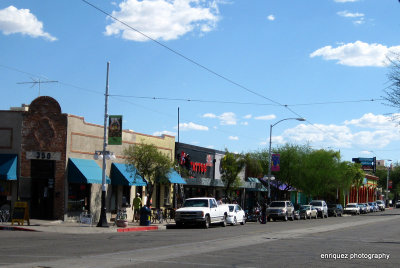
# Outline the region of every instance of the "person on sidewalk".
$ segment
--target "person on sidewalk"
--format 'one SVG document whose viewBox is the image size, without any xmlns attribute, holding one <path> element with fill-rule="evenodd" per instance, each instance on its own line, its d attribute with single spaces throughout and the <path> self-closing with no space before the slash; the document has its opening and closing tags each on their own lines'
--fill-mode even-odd
<svg viewBox="0 0 400 268">
<path fill-rule="evenodd" d="M 132 206 L 132 210 L 134 210 L 133 222 L 135 222 L 135 219 L 138 223 L 139 222 L 140 216 L 141 203 L 142 201 L 138 192 L 135 198 L 134 198 Z"/>
</svg>

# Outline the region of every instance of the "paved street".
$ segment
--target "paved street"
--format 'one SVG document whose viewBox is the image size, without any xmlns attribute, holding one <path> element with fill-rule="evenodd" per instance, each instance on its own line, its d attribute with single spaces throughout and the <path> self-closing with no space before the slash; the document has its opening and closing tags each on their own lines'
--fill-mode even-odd
<svg viewBox="0 0 400 268">
<path fill-rule="evenodd" d="M 1 231 L 0 238 L 2 242 L 0 246 L 0 265 L 6 267 L 176 267 L 258 267 L 275 266 L 288 267 L 305 266 L 336 267 L 340 265 L 348 267 L 400 267 L 400 257 L 398 253 L 400 249 L 400 209 L 359 216 L 350 216 L 324 219 L 288 222 L 270 222 L 266 225 L 255 223 L 249 223 L 244 226 L 213 227 L 207 230 L 199 228 L 169 229 L 163 231 L 97 234 L 68 234 L 36 232 Z M 327 254 L 324 259 L 321 254 Z"/>
</svg>

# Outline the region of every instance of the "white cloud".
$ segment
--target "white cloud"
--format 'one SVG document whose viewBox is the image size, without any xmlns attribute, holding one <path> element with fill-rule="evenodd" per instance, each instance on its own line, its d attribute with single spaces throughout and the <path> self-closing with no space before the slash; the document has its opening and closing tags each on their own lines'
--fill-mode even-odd
<svg viewBox="0 0 400 268">
<path fill-rule="evenodd" d="M 229 136 L 228 139 L 231 140 L 239 140 L 239 137 L 235 136 Z"/>
<path fill-rule="evenodd" d="M 214 114 L 210 113 L 207 113 L 205 114 L 201 117 L 208 118 L 214 118 L 218 117 Z"/>
<path fill-rule="evenodd" d="M 253 117 L 251 116 L 253 115 L 250 114 L 246 115 L 243 117 L 245 119 L 249 119 Z"/>
<path fill-rule="evenodd" d="M 291 142 L 316 144 L 323 147 L 332 146 L 330 147 L 344 148 L 361 147 L 366 149 L 373 148 L 382 148 L 394 141 L 400 141 L 400 129 L 397 124 L 391 121 L 389 117 L 381 115 L 365 114 L 362 118 L 345 121 L 343 125 L 326 125 L 318 124 L 310 125 L 300 124 L 294 128 L 285 130 L 281 136 L 273 137 L 273 139 L 278 139 L 273 143 L 280 142 Z M 353 127 L 362 127 L 367 129 L 360 131 Z"/>
<path fill-rule="evenodd" d="M 153 136 L 161 136 L 163 135 L 176 136 L 176 133 L 174 132 L 163 130 L 165 131 L 161 131 L 155 132 L 154 131 Z"/>
<path fill-rule="evenodd" d="M 382 115 L 375 115 L 371 113 L 366 113 L 368 114 L 364 114 L 361 118 L 357 119 L 347 120 L 343 123 L 346 125 L 354 125 L 358 127 L 377 129 L 392 129 L 393 131 L 397 129 L 398 123 L 394 121 L 393 121 L 392 117 L 390 117 Z M 400 114 L 394 114 L 391 116 L 395 117 L 399 115 L 400 115 Z"/>
<path fill-rule="evenodd" d="M 255 120 L 271 120 L 276 118 L 277 117 L 273 114 L 269 115 L 266 115 L 254 117 Z"/>
<path fill-rule="evenodd" d="M 224 113 L 219 116 L 221 126 L 222 125 L 236 125 L 237 121 L 236 116 L 233 112 L 227 112 L 225 113 Z"/>
<path fill-rule="evenodd" d="M 202 117 L 207 118 L 218 118 L 220 121 L 220 125 L 236 125 L 237 123 L 237 121 L 235 113 L 231 112 L 226 112 L 219 115 L 220 116 L 211 113 L 207 113 L 202 116 Z"/>
<path fill-rule="evenodd" d="M 275 16 L 272 14 L 270 14 L 267 18 L 268 20 L 273 21 L 275 20 Z"/>
<path fill-rule="evenodd" d="M 362 151 L 358 153 L 361 155 L 368 156 L 374 154 L 372 152 L 368 151 Z"/>
<path fill-rule="evenodd" d="M 247 126 L 248 124 L 248 122 L 246 121 L 242 122 L 241 121 L 241 125 Z"/>
<path fill-rule="evenodd" d="M 174 40 L 192 31 L 197 30 L 201 33 L 209 32 L 215 28 L 219 19 L 219 12 L 216 0 L 147 0 L 140 1 L 138 0 L 126 0 L 119 4 L 120 11 L 113 11 L 112 15 L 132 27 L 154 39 L 159 40 Z M 105 35 L 120 35 L 122 32 L 122 38 L 135 41 L 149 41 L 149 39 L 135 31 L 130 29 L 119 22 L 114 21 L 106 27 Z"/>
<path fill-rule="evenodd" d="M 192 122 L 188 122 L 190 123 L 180 123 L 179 126 L 181 131 L 195 130 L 202 131 L 207 131 L 210 129 L 206 126 L 204 126 L 196 124 Z"/>
<path fill-rule="evenodd" d="M 354 18 L 362 17 L 366 16 L 362 13 L 353 13 L 349 12 L 346 10 L 338 12 L 337 13 L 338 15 L 343 17 L 350 18 Z"/>
<path fill-rule="evenodd" d="M 357 41 L 354 43 L 350 43 L 341 45 L 336 48 L 332 48 L 331 46 L 326 46 L 317 50 L 310 54 L 311 58 L 319 56 L 326 60 L 337 60 L 339 64 L 350 66 L 367 66 L 384 67 L 388 65 L 389 63 L 386 57 L 392 53 L 400 53 L 400 46 L 385 47 L 387 46 L 375 43 L 369 44 L 361 41 Z"/>
<path fill-rule="evenodd" d="M 58 39 L 43 31 L 43 23 L 37 19 L 35 15 L 31 13 L 29 9 L 18 9 L 12 5 L 8 7 L 0 10 L 0 30 L 6 35 L 18 33 L 36 38 L 37 37 L 42 37 L 50 41 L 55 41 Z"/>
</svg>

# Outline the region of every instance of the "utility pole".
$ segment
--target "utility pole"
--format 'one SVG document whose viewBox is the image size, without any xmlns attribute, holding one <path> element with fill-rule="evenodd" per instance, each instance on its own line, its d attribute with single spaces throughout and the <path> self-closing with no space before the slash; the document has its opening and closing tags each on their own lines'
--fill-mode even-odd
<svg viewBox="0 0 400 268">
<path fill-rule="evenodd" d="M 106 198 L 106 156 L 107 150 L 106 152 L 107 142 L 107 130 L 108 108 L 108 99 L 109 93 L 108 95 L 109 85 L 109 68 L 110 62 L 107 62 L 107 70 L 106 83 L 105 102 L 104 123 L 103 149 L 102 156 L 103 154 L 102 165 L 102 184 L 101 205 L 101 210 L 99 222 L 98 221 L 97 227 L 109 227 L 106 216 L 106 204 L 105 206 Z"/>
</svg>

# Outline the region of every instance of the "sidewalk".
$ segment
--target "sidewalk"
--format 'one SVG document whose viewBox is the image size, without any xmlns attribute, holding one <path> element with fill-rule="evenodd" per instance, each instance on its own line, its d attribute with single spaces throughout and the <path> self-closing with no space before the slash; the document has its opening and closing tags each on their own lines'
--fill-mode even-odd
<svg viewBox="0 0 400 268">
<path fill-rule="evenodd" d="M 127 227 L 117 227 L 113 222 L 109 222 L 109 228 L 100 227 L 96 227 L 97 222 L 91 226 L 86 224 L 69 222 L 64 222 L 60 220 L 53 221 L 49 220 L 43 220 L 31 219 L 29 226 L 25 220 L 24 225 L 19 225 L 15 222 L 13 226 L 10 222 L 4 223 L 0 223 L 0 230 L 17 231 L 27 231 L 46 232 L 50 232 L 70 234 L 89 234 L 104 233 L 127 232 L 148 231 L 165 230 L 168 225 L 175 225 L 174 222 L 167 224 L 166 223 L 160 224 L 152 224 L 149 226 L 140 226 L 139 223 L 135 223 L 129 222 Z"/>
</svg>

